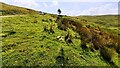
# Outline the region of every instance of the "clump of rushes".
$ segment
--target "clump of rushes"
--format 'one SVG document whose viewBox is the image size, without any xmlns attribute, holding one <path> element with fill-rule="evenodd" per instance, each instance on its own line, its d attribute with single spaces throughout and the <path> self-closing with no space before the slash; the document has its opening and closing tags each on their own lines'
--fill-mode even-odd
<svg viewBox="0 0 120 68">
<path fill-rule="evenodd" d="M 103 58 L 104 59 L 111 64 L 116 65 L 118 65 L 118 53 L 113 49 L 108 48 L 104 46 L 104 48 L 103 46 L 100 50 L 100 52 Z"/>
<path fill-rule="evenodd" d="M 45 26 L 43 26 L 44 31 L 48 31 L 47 26 L 46 24 Z"/>
<path fill-rule="evenodd" d="M 62 47 L 60 50 L 60 55 L 56 57 L 56 63 L 60 65 L 61 67 L 65 67 L 67 63 L 67 58 L 65 58 L 64 49 Z"/>
<path fill-rule="evenodd" d="M 53 26 L 54 25 L 50 25 L 49 33 L 54 33 Z"/>
<path fill-rule="evenodd" d="M 65 40 L 67 44 L 70 43 L 72 43 L 71 36 L 70 38 L 70 34 L 69 31 L 65 37 Z"/>
<path fill-rule="evenodd" d="M 34 20 L 34 23 L 37 23 L 37 20 Z"/>
<path fill-rule="evenodd" d="M 16 32 L 12 30 L 8 31 L 5 31 L 6 34 L 3 34 L 2 37 L 6 37 L 10 35 L 16 34 Z"/>
<path fill-rule="evenodd" d="M 53 35 L 54 31 L 54 27 L 53 29 L 54 25 L 48 25 L 50 26 L 46 25 L 44 26 L 43 27 L 44 31 L 50 33 L 48 34 L 52 33 Z"/>
</svg>

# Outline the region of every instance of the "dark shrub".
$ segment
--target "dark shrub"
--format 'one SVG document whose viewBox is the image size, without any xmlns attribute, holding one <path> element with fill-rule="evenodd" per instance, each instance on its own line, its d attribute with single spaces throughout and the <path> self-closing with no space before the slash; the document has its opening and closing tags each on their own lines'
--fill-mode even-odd
<svg viewBox="0 0 120 68">
<path fill-rule="evenodd" d="M 52 19 L 49 19 L 50 22 L 52 22 Z"/>
<path fill-rule="evenodd" d="M 43 27 L 44 31 L 48 31 L 47 26 L 45 26 Z"/>
<path fill-rule="evenodd" d="M 9 35 L 15 34 L 17 32 L 13 31 L 11 31 L 10 30 Z"/>
<path fill-rule="evenodd" d="M 81 45 L 82 49 L 86 49 L 87 47 L 85 43 L 84 44 L 82 43 Z"/>
<path fill-rule="evenodd" d="M 43 45 L 41 45 L 41 48 L 43 48 Z"/>
<path fill-rule="evenodd" d="M 37 19 L 36 21 L 35 19 L 33 23 L 37 23 Z"/>
<path fill-rule="evenodd" d="M 56 57 L 56 63 L 60 65 L 61 66 L 65 66 L 66 65 L 68 60 L 70 59 L 66 58 L 65 57 L 64 50 L 65 49 L 61 48 L 60 53 L 60 55 Z"/>
<path fill-rule="evenodd" d="M 50 33 L 54 33 L 53 26 L 54 25 L 51 25 L 49 31 Z"/>
<path fill-rule="evenodd" d="M 118 54 L 114 51 L 116 50 L 108 48 L 104 46 L 100 49 L 100 53 L 104 59 L 110 63 L 115 64 L 118 62 L 117 58 L 118 60 Z"/>
<path fill-rule="evenodd" d="M 56 59 L 56 63 L 61 64 L 63 64 L 65 59 L 63 56 L 58 56 Z"/>
<path fill-rule="evenodd" d="M 16 32 L 12 30 L 8 31 L 5 31 L 5 34 L 2 35 L 2 37 L 7 37 L 7 36 L 15 34 Z"/>
<path fill-rule="evenodd" d="M 46 21 L 44 19 L 41 21 Z"/>
<path fill-rule="evenodd" d="M 72 43 L 72 42 L 69 32 L 68 33 L 65 37 L 66 44 L 67 43 Z"/>
</svg>

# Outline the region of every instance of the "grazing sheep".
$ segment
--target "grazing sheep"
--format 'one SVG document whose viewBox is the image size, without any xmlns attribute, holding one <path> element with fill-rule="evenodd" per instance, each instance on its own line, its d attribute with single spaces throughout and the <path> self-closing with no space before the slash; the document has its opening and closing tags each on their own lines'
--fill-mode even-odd
<svg viewBox="0 0 120 68">
<path fill-rule="evenodd" d="M 62 41 L 63 41 L 63 40 L 62 36 L 57 36 L 57 38 L 55 39 Z"/>
</svg>

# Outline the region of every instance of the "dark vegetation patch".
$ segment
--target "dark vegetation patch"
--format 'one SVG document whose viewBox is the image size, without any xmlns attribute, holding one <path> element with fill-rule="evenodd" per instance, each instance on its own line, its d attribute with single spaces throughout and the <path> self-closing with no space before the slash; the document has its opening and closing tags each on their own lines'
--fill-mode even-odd
<svg viewBox="0 0 120 68">
<path fill-rule="evenodd" d="M 72 19 L 73 18 L 63 17 L 57 17 L 59 18 L 55 21 L 58 23 L 58 28 L 62 30 L 66 30 L 65 31 L 69 28 L 73 30 L 78 33 L 79 33 L 80 37 L 81 35 L 80 41 L 81 39 L 81 45 L 83 49 L 89 48 L 87 47 L 87 43 L 91 43 L 89 44 L 92 45 L 96 50 L 100 50 L 101 54 L 105 60 L 111 63 L 111 60 L 117 51 L 118 54 L 119 52 L 120 54 L 119 50 L 120 52 L 120 46 L 118 41 L 120 40 L 118 37 L 111 34 L 109 32 L 101 31 L 101 28 L 97 27 L 99 28 L 94 28 L 90 26 L 87 25 L 85 28 L 84 25 L 86 23 L 83 23 L 88 21 L 83 19 L 81 20 L 83 21 Z M 105 23 L 103 22 L 98 21 L 94 23 L 105 25 Z M 109 49 L 109 48 L 113 49 L 112 48 L 116 50 L 114 51 Z M 75 28 L 72 28 L 72 26 L 75 26 Z M 65 39 L 66 42 L 66 38 L 69 36 L 66 36 Z M 91 50 L 93 51 L 93 49 L 91 46 Z M 113 64 L 116 62 L 112 62 Z M 104 48 L 105 47 L 107 48 Z"/>
<path fill-rule="evenodd" d="M 60 24 L 61 28 L 67 29 L 72 27 L 70 26 L 75 26 L 76 28 L 77 29 L 72 29 L 75 31 L 80 34 L 81 38 L 81 41 L 85 42 L 85 43 L 92 42 L 95 48 L 98 49 L 102 47 L 100 46 L 110 46 L 108 47 L 112 46 L 111 47 L 113 46 L 116 50 L 116 47 L 119 47 L 118 42 L 119 39 L 116 37 L 112 36 L 112 35 L 107 33 L 100 30 L 100 28 L 96 29 L 97 28 L 91 28 L 90 26 L 84 27 L 83 28 L 84 23 L 80 21 L 75 21 L 69 18 L 60 18 L 62 19 L 58 19 L 58 27 Z M 84 45 L 84 43 L 82 44 Z"/>
<path fill-rule="evenodd" d="M 115 64 L 119 63 L 117 62 L 118 58 L 118 55 L 114 49 L 111 49 L 104 46 L 104 47 L 101 48 L 100 53 L 104 59 L 105 60 L 114 66 L 118 66 Z"/>
<path fill-rule="evenodd" d="M 5 52 L 6 50 L 10 50 L 11 49 L 17 45 L 16 43 L 10 43 L 12 44 L 8 44 L 2 47 L 3 48 L 2 51 Z"/>
<path fill-rule="evenodd" d="M 15 34 L 16 32 L 12 30 L 8 31 L 4 31 L 3 33 L 5 34 L 1 36 L 3 37 L 7 37 L 7 36 Z"/>
<path fill-rule="evenodd" d="M 62 47 L 59 53 L 60 53 L 60 56 L 57 56 L 56 59 L 56 63 L 60 65 L 61 66 L 66 66 L 67 62 L 67 58 L 65 58 L 64 49 Z"/>
</svg>

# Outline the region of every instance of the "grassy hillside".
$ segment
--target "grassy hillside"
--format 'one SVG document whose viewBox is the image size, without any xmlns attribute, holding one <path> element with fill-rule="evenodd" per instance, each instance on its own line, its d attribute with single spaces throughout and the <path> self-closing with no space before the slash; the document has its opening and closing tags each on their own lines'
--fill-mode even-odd
<svg viewBox="0 0 120 68">
<path fill-rule="evenodd" d="M 1 2 L 0 1 L 1 8 L 0 9 L 0 13 L 1 11 L 2 15 L 10 15 L 23 14 L 37 14 L 39 12 L 31 9 L 20 7 L 15 6 L 6 4 Z"/>
<path fill-rule="evenodd" d="M 117 20 L 118 20 L 118 16 L 117 15 L 97 16 L 82 16 L 74 17 L 58 15 L 48 14 L 32 14 L 21 16 L 8 17 L 2 18 L 2 22 L 0 22 L 1 25 L 2 23 L 2 33 L 0 33 L 0 35 L 2 38 L 2 49 L 2 63 L 3 67 L 8 66 L 50 66 L 56 68 L 56 66 L 60 67 L 73 66 L 84 66 L 89 67 L 94 66 L 103 67 L 103 66 L 107 67 L 111 67 L 115 68 L 116 67 L 120 67 L 118 57 L 120 57 L 120 41 L 119 43 L 120 39 L 118 36 L 119 32 L 119 26 Z"/>
<path fill-rule="evenodd" d="M 103 15 L 101 16 L 79 16 L 76 18 L 82 18 L 91 22 L 93 22 L 97 24 L 103 25 L 107 27 L 111 26 L 109 27 L 113 26 L 111 27 L 118 27 L 118 15 Z M 94 20 L 94 18 L 95 18 L 95 19 Z"/>
<path fill-rule="evenodd" d="M 102 16 L 78 16 L 78 17 L 74 17 L 78 19 L 81 19 L 82 21 L 86 21 L 88 25 L 90 23 L 91 24 L 92 23 L 93 24 L 101 27 L 101 30 L 109 32 L 110 33 L 117 36 L 120 35 L 119 26 L 120 26 L 120 23 L 118 23 L 118 15 L 102 15 Z M 91 22 L 91 23 L 90 22 Z"/>
<path fill-rule="evenodd" d="M 57 20 L 56 21 L 57 18 L 52 15 L 30 15 L 26 16 L 19 16 L 15 17 L 3 18 L 2 32 L 1 36 L 3 37 L 2 42 L 3 40 L 2 51 L 2 60 L 3 66 L 54 66 L 52 67 L 59 66 L 118 66 L 118 54 L 114 48 L 114 46 L 109 46 L 105 47 L 101 48 L 103 49 L 97 50 L 88 42 L 86 42 L 87 39 L 89 34 L 86 30 L 86 24 L 80 19 L 70 17 L 66 17 L 64 16 L 59 18 L 61 19 Z M 96 46 L 98 46 L 103 43 L 103 45 L 108 41 L 105 41 L 105 40 L 101 38 L 103 41 L 98 41 L 100 39 L 98 38 L 97 38 L 98 40 L 97 41 L 101 43 L 96 43 Z M 79 32 L 74 29 L 78 27 L 75 24 L 79 25 L 78 26 L 83 28 L 84 29 L 79 31 L 82 33 L 84 34 L 82 35 L 83 34 L 79 34 Z M 66 36 L 69 36 L 69 38 L 72 42 L 65 40 Z M 89 23 L 93 28 L 93 31 L 96 27 Z M 65 30 L 60 28 L 60 27 L 65 28 L 67 29 Z M 104 35 L 100 36 L 98 35 L 100 37 L 106 37 Z M 80 39 L 82 38 L 86 39 L 84 40 Z M 87 34 L 86 37 L 83 35 Z M 70 23 L 68 24 L 64 24 L 65 23 Z M 97 42 L 96 41 L 92 40 L 95 41 L 92 43 Z M 96 37 L 98 36 L 95 34 L 97 36 L 93 36 Z M 72 23 L 69 22 L 73 21 L 72 22 Z M 58 37 L 61 36 L 61 38 Z M 74 26 L 72 27 L 69 26 Z"/>
</svg>

